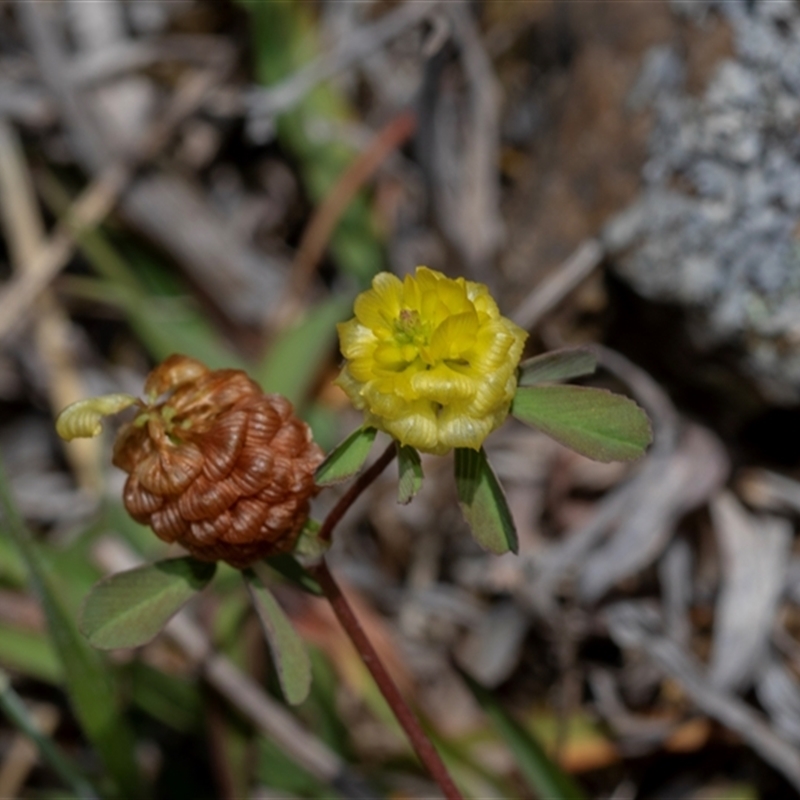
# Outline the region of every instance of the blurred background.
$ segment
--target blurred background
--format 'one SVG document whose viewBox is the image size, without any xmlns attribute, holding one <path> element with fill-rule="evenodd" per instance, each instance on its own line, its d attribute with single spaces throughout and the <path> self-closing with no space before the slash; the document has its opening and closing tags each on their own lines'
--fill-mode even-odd
<svg viewBox="0 0 800 800">
<path fill-rule="evenodd" d="M 389 470 L 341 524 L 330 559 L 386 661 L 423 720 L 467 798 L 761 799 L 800 797 L 800 563 L 795 539 L 800 500 L 800 5 L 792 0 L 552 1 L 306 0 L 1 0 L 0 19 L 0 452 L 3 461 L 0 577 L 0 797 L 83 797 L 79 776 L 88 776 L 100 796 L 171 798 L 425 798 L 437 795 L 326 605 L 275 579 L 274 591 L 313 651 L 312 696 L 295 711 L 286 709 L 239 576 L 227 567 L 190 607 L 183 628 L 138 650 L 101 655 L 83 649 L 74 625 L 83 595 L 104 573 L 173 553 L 123 513 L 121 473 L 110 466 L 110 435 L 66 446 L 55 437 L 53 415 L 73 400 L 108 392 L 140 393 L 145 373 L 176 351 L 216 367 L 244 367 L 267 390 L 287 394 L 327 450 L 360 423 L 332 381 L 337 372 L 335 323 L 350 317 L 353 299 L 381 269 L 403 275 L 419 264 L 488 284 L 504 313 L 529 330 L 528 356 L 563 346 L 596 344 L 601 368 L 590 383 L 631 394 L 654 420 L 655 445 L 636 465 L 596 464 L 511 421 L 486 446 L 507 493 L 520 536 L 520 555 L 490 556 L 473 544 L 457 509 L 450 458 L 425 458 L 425 487 L 408 507 L 395 503 L 396 474 Z M 59 758 L 41 760 L 22 731 L 30 724 Z M 339 490 L 321 494 L 313 514 L 321 519 Z"/>
</svg>

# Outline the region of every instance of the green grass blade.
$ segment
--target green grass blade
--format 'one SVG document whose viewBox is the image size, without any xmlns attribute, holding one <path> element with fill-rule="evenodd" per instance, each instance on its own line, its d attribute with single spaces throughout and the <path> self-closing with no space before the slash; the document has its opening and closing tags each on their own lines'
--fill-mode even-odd
<svg viewBox="0 0 800 800">
<path fill-rule="evenodd" d="M 25 704 L 13 688 L 9 676 L 0 670 L 0 709 L 11 723 L 31 739 L 38 748 L 43 761 L 48 764 L 64 783 L 75 795 L 83 800 L 96 800 L 99 796 L 97 792 L 77 767 L 66 756 L 51 738 L 42 733 L 31 716 Z"/>
<path fill-rule="evenodd" d="M 119 308 L 142 343 L 154 359 L 159 361 L 176 352 L 196 358 L 212 368 L 243 368 L 243 363 L 210 324 L 200 309 L 189 299 L 180 282 L 158 263 L 134 247 L 127 258 L 100 227 L 80 232 L 77 237 L 78 247 L 95 272 L 102 280 L 94 280 L 72 276 L 67 286 L 73 286 L 81 295 Z M 72 200 L 68 192 L 53 174 L 45 174 L 40 186 L 45 201 L 53 213 L 63 216 Z M 140 279 L 141 274 L 150 278 L 148 286 Z"/>
<path fill-rule="evenodd" d="M 542 431 L 557 441 L 581 454 L 598 461 L 633 460 L 641 457 L 652 440 L 652 430 L 647 415 L 633 400 L 604 390 L 587 387 L 566 385 L 543 385 L 518 389 L 512 404 L 511 412 L 517 419 Z"/>
<path fill-rule="evenodd" d="M 63 683 L 64 676 L 61 663 L 49 640 L 40 631 L 13 627 L 6 623 L 0 623 L 0 664 L 8 669 L 49 684 L 58 685 Z"/>
<path fill-rule="evenodd" d="M 356 150 L 340 137 L 316 136 L 314 129 L 325 123 L 334 128 L 350 121 L 353 116 L 343 93 L 330 82 L 317 86 L 277 120 L 277 134 L 282 147 L 292 153 L 298 165 L 305 188 L 314 203 L 318 203 L 326 196 L 356 155 Z M 253 45 L 254 63 L 257 80 L 264 85 L 270 85 L 287 77 L 320 53 L 319 29 L 309 4 L 301 0 L 278 2 L 263 2 L 259 0 L 240 0 L 242 6 L 249 10 Z M 345 273 L 355 277 L 361 287 L 366 287 L 373 275 L 384 267 L 384 252 L 375 231 L 366 195 L 362 192 L 349 206 L 331 239 L 330 250 L 336 265 Z"/>
<path fill-rule="evenodd" d="M 28 569 L 30 584 L 44 611 L 51 640 L 63 667 L 66 688 L 75 714 L 86 736 L 98 752 L 109 774 L 115 782 L 119 796 L 130 798 L 143 798 L 143 787 L 134 756 L 134 737 L 121 713 L 110 682 L 109 671 L 78 631 L 74 621 L 66 611 L 62 598 L 56 592 L 39 548 L 23 521 L 13 501 L 4 466 L 0 459 L 0 508 L 3 518 L 3 529 L 16 546 Z"/>
<path fill-rule="evenodd" d="M 477 542 L 486 549 L 498 555 L 511 551 L 516 553 L 518 548 L 516 529 L 503 491 L 487 459 L 483 448 L 478 451 L 458 447 L 455 451 L 455 470 L 456 486 L 459 504 Z"/>
<path fill-rule="evenodd" d="M 491 693 L 477 683 L 463 672 L 461 674 L 475 698 L 489 718 L 491 722 L 514 756 L 518 768 L 534 795 L 542 800 L 586 800 L 586 795 L 575 781 L 547 756 L 546 752 L 533 736 L 508 714 Z"/>
<path fill-rule="evenodd" d="M 101 649 L 131 648 L 140 646 L 152 640 L 175 614 L 199 591 L 209 583 L 216 571 L 216 564 L 204 562 L 188 557 L 165 560 L 110 575 L 97 583 L 86 597 L 81 613 L 80 629 L 94 647 Z"/>
</svg>

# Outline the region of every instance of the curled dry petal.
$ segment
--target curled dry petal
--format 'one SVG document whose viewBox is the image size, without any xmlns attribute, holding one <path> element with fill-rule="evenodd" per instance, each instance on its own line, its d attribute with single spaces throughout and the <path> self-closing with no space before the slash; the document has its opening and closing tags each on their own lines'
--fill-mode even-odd
<svg viewBox="0 0 800 800">
<path fill-rule="evenodd" d="M 59 436 L 67 441 L 77 438 L 95 437 L 101 433 L 102 427 L 102 418 L 117 413 L 139 402 L 135 397 L 125 394 L 110 394 L 78 401 L 66 407 L 59 415 L 56 421 L 56 429 Z"/>
<path fill-rule="evenodd" d="M 291 550 L 308 517 L 310 500 L 317 490 L 312 475 L 324 456 L 312 439 L 308 426 L 294 415 L 291 404 L 283 397 L 264 393 L 244 372 L 236 370 L 212 371 L 193 359 L 175 354 L 149 375 L 145 387 L 150 404 L 120 430 L 114 449 L 114 464 L 129 473 L 123 497 L 126 508 L 137 521 L 148 524 L 164 542 L 178 542 L 201 560 L 223 560 L 237 567 L 245 567 L 257 559 Z"/>
<path fill-rule="evenodd" d="M 175 354 L 169 357 L 150 373 L 146 380 L 144 389 L 147 396 L 154 400 L 167 392 L 171 391 L 184 384 L 193 382 L 207 374 L 210 370 L 199 361 L 185 356 Z"/>
<path fill-rule="evenodd" d="M 129 475 L 124 488 L 123 498 L 126 508 L 132 517 L 138 522 L 146 524 L 150 516 L 164 505 L 164 497 L 152 494 L 142 487 L 136 475 Z"/>
</svg>

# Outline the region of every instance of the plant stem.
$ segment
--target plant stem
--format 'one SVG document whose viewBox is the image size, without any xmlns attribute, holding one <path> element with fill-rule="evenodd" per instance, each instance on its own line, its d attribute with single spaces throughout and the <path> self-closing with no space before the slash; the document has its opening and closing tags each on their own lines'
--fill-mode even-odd
<svg viewBox="0 0 800 800">
<path fill-rule="evenodd" d="M 347 633 L 364 663 L 409 739 L 415 751 L 448 800 L 463 800 L 439 755 L 401 694 L 359 622 L 351 607 L 324 561 L 318 565 L 311 569 L 311 573 L 323 590 L 340 623 Z"/>
<path fill-rule="evenodd" d="M 370 484 L 375 481 L 397 454 L 397 445 L 393 440 L 378 459 L 366 470 L 361 474 L 328 514 L 320 527 L 317 535 L 321 541 L 329 541 L 335 527 L 356 500 Z"/>
<path fill-rule="evenodd" d="M 395 716 L 407 735 L 418 757 L 442 791 L 447 800 L 462 800 L 462 796 L 438 753 L 403 697 L 362 627 L 324 560 L 307 571 L 317 580 L 340 623 L 345 630 Z M 383 453 L 354 483 L 327 516 L 320 529 L 319 536 L 324 539 L 329 539 L 336 525 L 364 490 L 375 480 L 394 458 L 397 452 L 396 444 L 392 442 Z"/>
</svg>

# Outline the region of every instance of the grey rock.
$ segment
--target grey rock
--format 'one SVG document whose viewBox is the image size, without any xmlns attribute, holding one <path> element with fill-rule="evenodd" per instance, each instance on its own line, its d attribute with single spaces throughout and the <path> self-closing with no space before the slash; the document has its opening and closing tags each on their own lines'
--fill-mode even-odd
<svg viewBox="0 0 800 800">
<path fill-rule="evenodd" d="M 733 28 L 734 54 L 719 65 L 703 96 L 690 97 L 684 89 L 681 57 L 673 48 L 653 48 L 644 59 L 640 76 L 627 102 L 634 107 L 650 107 L 653 117 L 648 159 L 642 171 L 643 190 L 635 202 L 607 224 L 602 236 L 620 275 L 646 298 L 683 304 L 692 311 L 693 329 L 699 344 L 734 342 L 743 346 L 743 370 L 754 377 L 768 397 L 780 402 L 800 402 L 800 107 L 800 4 L 783 0 L 749 3 L 744 0 L 671 2 L 672 10 L 702 27 L 709 13 L 721 13 Z"/>
</svg>

